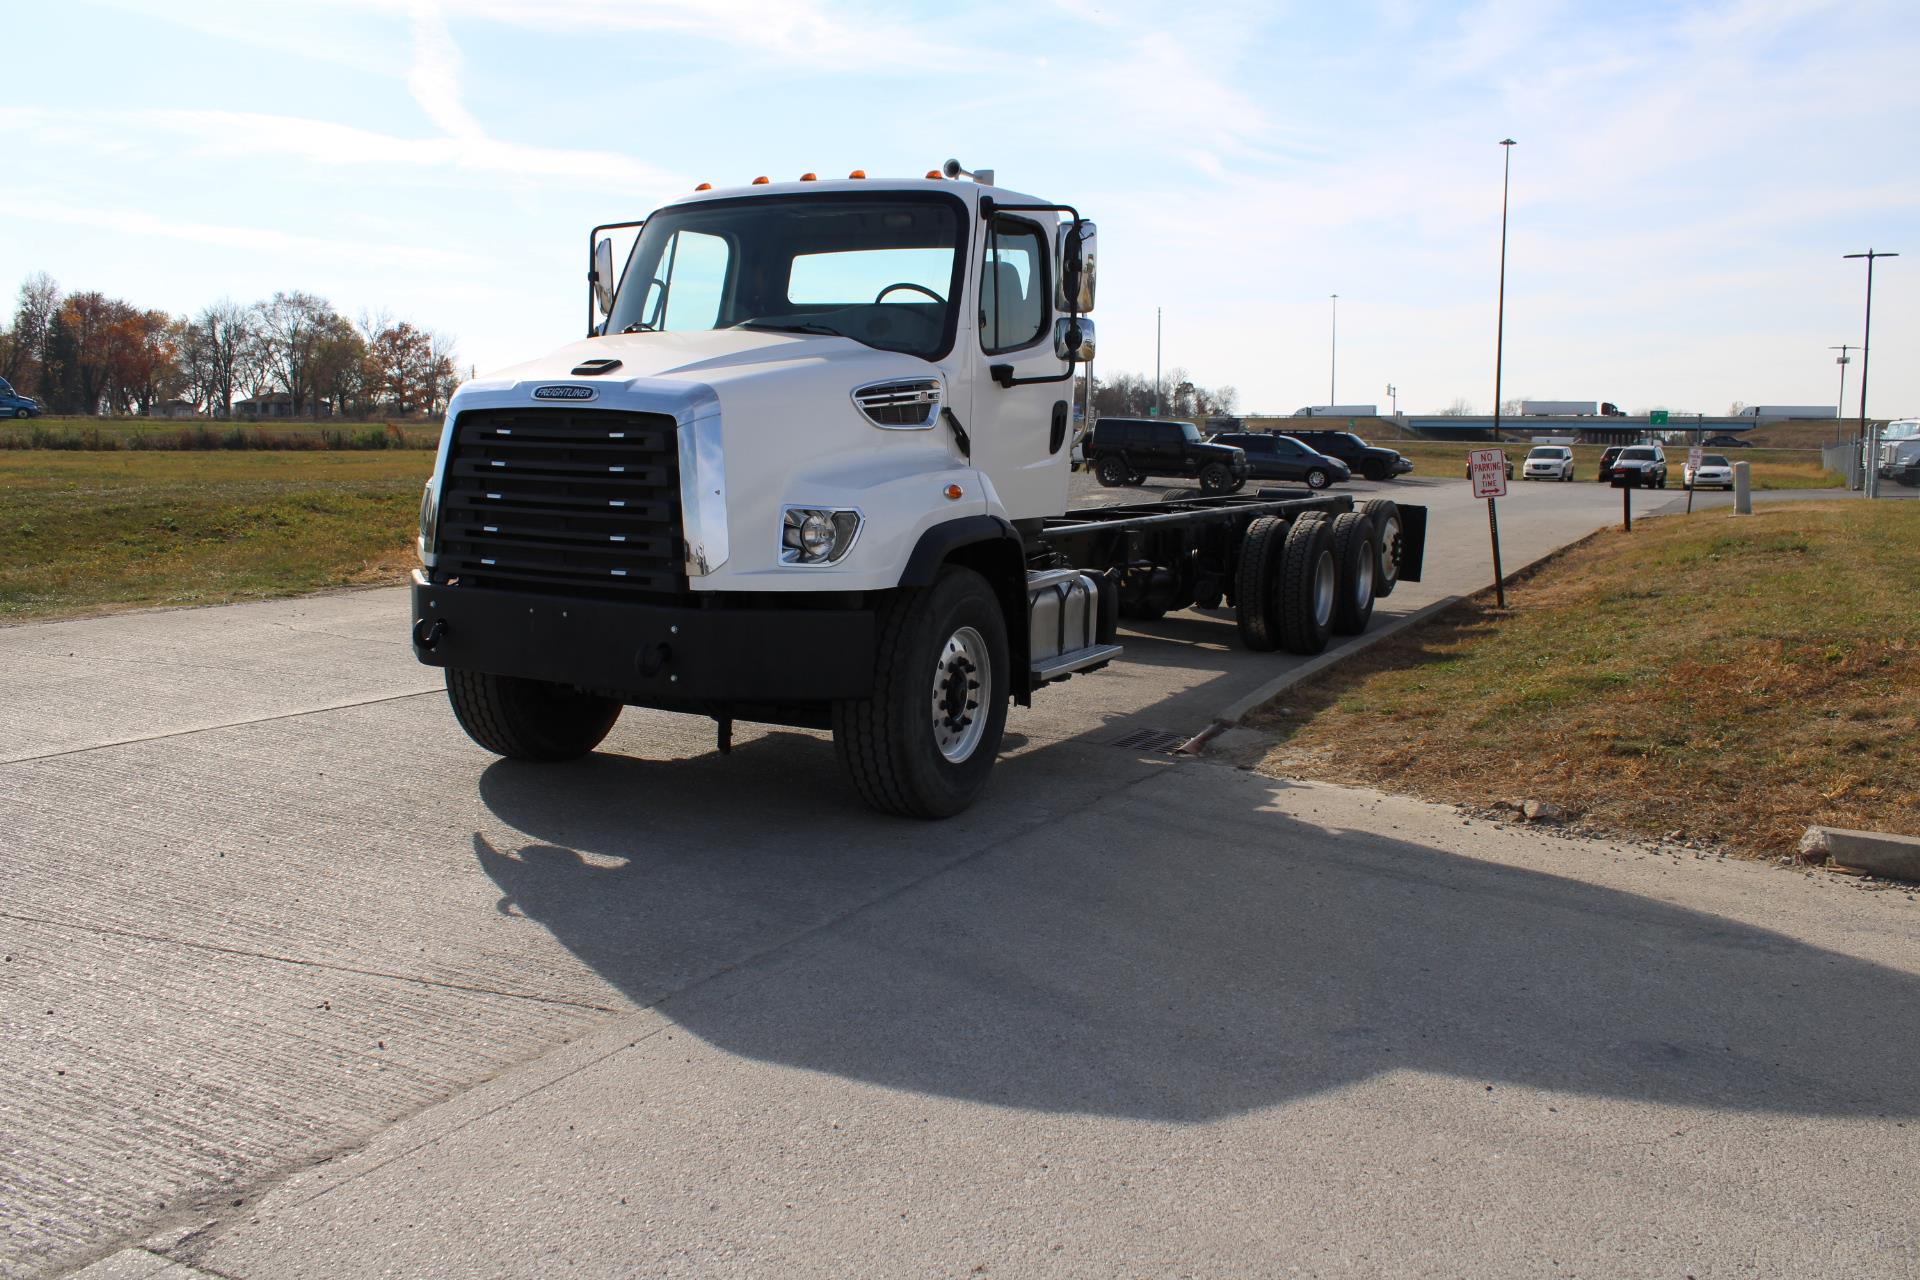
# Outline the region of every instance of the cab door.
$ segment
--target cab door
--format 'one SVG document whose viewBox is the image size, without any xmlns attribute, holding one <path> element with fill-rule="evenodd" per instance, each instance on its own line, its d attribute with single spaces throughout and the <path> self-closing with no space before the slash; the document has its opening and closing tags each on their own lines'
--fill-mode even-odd
<svg viewBox="0 0 1920 1280">
<path fill-rule="evenodd" d="M 1009 518 L 1018 520 L 1059 514 L 1066 509 L 1072 389 L 1071 366 L 1056 356 L 1052 337 L 1054 264 L 1050 260 L 1051 227 L 1038 221 L 1002 213 L 983 223 L 979 271 L 974 282 L 976 359 L 986 376 L 976 381 L 973 399 L 972 460 L 989 477 Z M 999 368 L 1005 377 L 991 376 Z"/>
</svg>

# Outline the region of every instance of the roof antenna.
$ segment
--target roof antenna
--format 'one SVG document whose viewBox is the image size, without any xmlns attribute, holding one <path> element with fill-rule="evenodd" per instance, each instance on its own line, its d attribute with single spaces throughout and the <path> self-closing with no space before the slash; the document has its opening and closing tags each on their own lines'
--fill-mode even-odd
<svg viewBox="0 0 1920 1280">
<path fill-rule="evenodd" d="M 957 159 L 949 158 L 943 166 L 942 173 L 949 179 L 956 179 L 964 175 L 980 185 L 993 185 L 995 180 L 994 170 L 986 169 L 970 172 L 963 169 Z"/>
</svg>

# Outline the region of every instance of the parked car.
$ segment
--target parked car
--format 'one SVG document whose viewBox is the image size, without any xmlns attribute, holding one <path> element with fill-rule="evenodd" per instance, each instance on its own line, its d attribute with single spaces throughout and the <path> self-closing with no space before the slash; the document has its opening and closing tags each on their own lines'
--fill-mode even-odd
<svg viewBox="0 0 1920 1280">
<path fill-rule="evenodd" d="M 1731 463 L 1723 454 L 1703 454 L 1699 468 L 1689 466 L 1683 467 L 1683 481 L 1686 489 L 1707 488 L 1723 488 L 1731 490 L 1734 486 L 1734 475 Z"/>
<path fill-rule="evenodd" d="M 1511 456 L 1507 456 L 1505 463 L 1505 475 L 1508 480 L 1514 479 L 1514 468 Z M 1470 460 L 1463 470 L 1463 474 L 1469 479 L 1472 479 L 1472 468 Z"/>
<path fill-rule="evenodd" d="M 5 378 L 0 378 L 0 418 L 10 418 L 23 419 L 38 416 L 44 412 L 43 406 L 33 398 L 19 395 Z"/>
<path fill-rule="evenodd" d="M 1267 433 L 1226 433 L 1214 438 L 1219 442 L 1235 446 L 1245 452 L 1250 477 L 1257 479 L 1302 481 L 1313 489 L 1323 489 L 1334 483 L 1343 483 L 1351 478 L 1352 472 L 1343 461 L 1317 452 L 1292 435 Z"/>
<path fill-rule="evenodd" d="M 1598 473 L 1596 478 L 1601 484 L 1610 483 L 1612 476 L 1612 467 L 1626 446 L 1613 446 L 1605 449 L 1598 465 Z"/>
<path fill-rule="evenodd" d="M 1336 459 L 1346 464 L 1351 472 L 1372 481 L 1382 481 L 1413 471 L 1413 461 L 1393 449 L 1371 445 L 1350 431 L 1316 430 L 1291 430 L 1288 435 L 1319 454 Z"/>
<path fill-rule="evenodd" d="M 1110 487 L 1135 487 L 1150 477 L 1175 477 L 1196 479 L 1205 493 L 1231 493 L 1243 487 L 1250 471 L 1246 454 L 1228 444 L 1207 441 L 1196 424 L 1180 421 L 1104 417 L 1098 420 L 1085 445 L 1086 460 L 1101 483 Z"/>
<path fill-rule="evenodd" d="M 1663 449 L 1656 445 L 1636 445 L 1623 447 L 1618 456 L 1609 463 L 1603 463 L 1603 469 L 1609 482 L 1623 478 L 1634 487 L 1667 488 L 1667 460 Z"/>
<path fill-rule="evenodd" d="M 1556 480 L 1568 483 L 1575 479 L 1575 458 L 1570 447 L 1549 445 L 1534 447 L 1526 457 L 1522 471 L 1522 479 Z"/>
</svg>

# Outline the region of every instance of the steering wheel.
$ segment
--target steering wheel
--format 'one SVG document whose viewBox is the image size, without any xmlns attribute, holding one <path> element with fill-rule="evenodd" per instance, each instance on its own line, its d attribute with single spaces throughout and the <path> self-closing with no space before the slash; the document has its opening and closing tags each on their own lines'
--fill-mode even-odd
<svg viewBox="0 0 1920 1280">
<path fill-rule="evenodd" d="M 930 288 L 916 283 L 908 282 L 893 283 L 880 290 L 875 299 L 875 304 L 879 304 L 889 292 L 902 289 L 911 290 L 925 294 L 935 302 L 943 304 L 945 300 Z"/>
</svg>

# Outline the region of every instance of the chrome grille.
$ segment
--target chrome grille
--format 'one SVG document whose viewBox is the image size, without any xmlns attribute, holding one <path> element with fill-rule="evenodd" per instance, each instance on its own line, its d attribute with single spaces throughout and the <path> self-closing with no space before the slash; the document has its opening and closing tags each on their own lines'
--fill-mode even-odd
<svg viewBox="0 0 1920 1280">
<path fill-rule="evenodd" d="M 901 429 L 924 429 L 932 426 L 938 414 L 941 400 L 941 383 L 936 379 L 906 379 L 872 384 L 858 388 L 852 393 L 854 401 L 871 421 L 882 427 Z"/>
<path fill-rule="evenodd" d="M 436 570 L 467 584 L 584 595 L 685 591 L 676 427 L 671 416 L 606 410 L 543 408 L 467 411 L 458 415 L 441 491 Z"/>
</svg>

